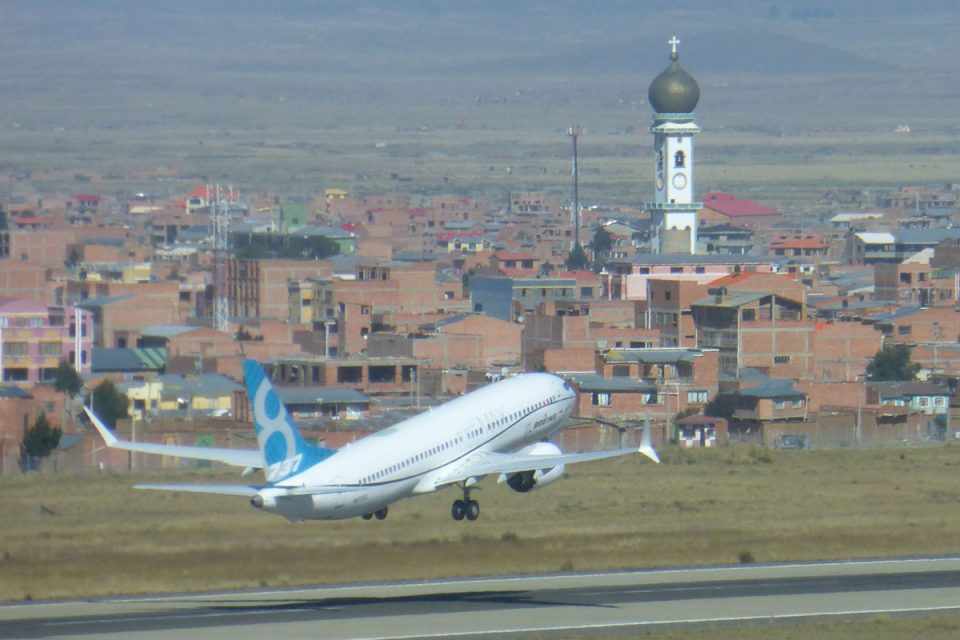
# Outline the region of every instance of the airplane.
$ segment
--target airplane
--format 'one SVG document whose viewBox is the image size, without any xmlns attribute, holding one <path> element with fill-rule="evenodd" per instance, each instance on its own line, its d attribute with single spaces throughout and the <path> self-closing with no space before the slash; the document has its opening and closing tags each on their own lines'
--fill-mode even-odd
<svg viewBox="0 0 960 640">
<path fill-rule="evenodd" d="M 484 476 L 493 475 L 519 494 L 546 486 L 564 476 L 565 465 L 639 453 L 658 463 L 659 459 L 652 445 L 649 424 L 645 427 L 639 448 L 567 454 L 546 439 L 565 425 L 576 404 L 576 392 L 565 379 L 546 373 L 525 373 L 493 383 L 335 450 L 305 442 L 259 363 L 249 359 L 244 362 L 244 378 L 253 413 L 259 449 L 229 449 L 120 441 L 89 407 L 83 409 L 109 448 L 211 461 L 244 468 L 243 476 L 263 469 L 266 484 L 137 484 L 135 488 L 249 497 L 252 507 L 296 521 L 357 518 L 385 520 L 390 505 L 401 499 L 434 492 L 445 487 L 457 485 L 463 494 L 451 504 L 452 519 L 476 521 L 481 509 L 470 493 Z"/>
</svg>

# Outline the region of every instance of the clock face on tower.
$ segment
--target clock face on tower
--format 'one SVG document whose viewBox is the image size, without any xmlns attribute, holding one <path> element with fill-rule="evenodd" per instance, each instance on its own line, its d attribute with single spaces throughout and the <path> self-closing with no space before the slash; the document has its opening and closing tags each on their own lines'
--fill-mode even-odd
<svg viewBox="0 0 960 640">
<path fill-rule="evenodd" d="M 687 184 L 687 178 L 685 174 L 681 173 L 676 173 L 673 177 L 672 181 L 673 185 L 676 189 L 684 189 Z"/>
</svg>

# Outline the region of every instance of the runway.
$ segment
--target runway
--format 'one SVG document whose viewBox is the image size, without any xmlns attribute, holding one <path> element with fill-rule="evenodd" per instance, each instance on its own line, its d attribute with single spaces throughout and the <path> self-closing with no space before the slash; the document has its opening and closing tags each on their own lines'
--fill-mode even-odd
<svg viewBox="0 0 960 640">
<path fill-rule="evenodd" d="M 605 631 L 610 634 L 670 625 L 700 625 L 872 614 L 893 614 L 960 610 L 960 557 L 817 563 L 780 564 L 473 579 L 319 587 L 20 604 L 0 605 L 0 638 L 128 638 L 161 639 L 185 637 L 211 639 L 245 637 L 255 634 L 273 638 L 363 639 L 368 640 L 489 637 L 568 631 Z"/>
</svg>

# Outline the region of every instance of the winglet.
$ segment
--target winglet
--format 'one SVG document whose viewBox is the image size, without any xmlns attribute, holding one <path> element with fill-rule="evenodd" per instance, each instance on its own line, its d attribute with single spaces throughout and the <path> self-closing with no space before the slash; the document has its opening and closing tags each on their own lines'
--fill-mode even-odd
<svg viewBox="0 0 960 640">
<path fill-rule="evenodd" d="M 88 407 L 84 406 L 83 409 L 86 414 L 102 437 L 108 447 L 114 447 L 118 443 L 118 439 L 111 431 Z"/>
<path fill-rule="evenodd" d="M 644 427 L 642 436 L 641 445 L 637 451 L 650 459 L 655 463 L 660 463 L 659 457 L 652 445 L 651 426 L 649 421 L 647 421 Z"/>
</svg>

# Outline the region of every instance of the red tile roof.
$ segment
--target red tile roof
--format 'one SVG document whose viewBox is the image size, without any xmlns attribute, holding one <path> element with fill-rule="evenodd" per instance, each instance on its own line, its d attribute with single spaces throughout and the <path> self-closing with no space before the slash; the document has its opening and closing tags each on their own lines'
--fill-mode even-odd
<svg viewBox="0 0 960 640">
<path fill-rule="evenodd" d="M 201 198 L 205 200 L 209 199 L 209 193 L 207 185 L 200 185 L 195 188 L 188 194 L 188 198 L 195 197 Z"/>
<path fill-rule="evenodd" d="M 726 286 L 742 282 L 752 277 L 757 272 L 740 272 L 723 276 L 714 280 L 712 280 L 708 283 L 711 287 L 716 286 Z"/>
<path fill-rule="evenodd" d="M 732 218 L 759 216 L 769 216 L 780 215 L 778 211 L 750 200 L 742 200 L 731 194 L 720 192 L 710 192 L 704 195 L 704 205 L 722 214 Z"/>
</svg>

